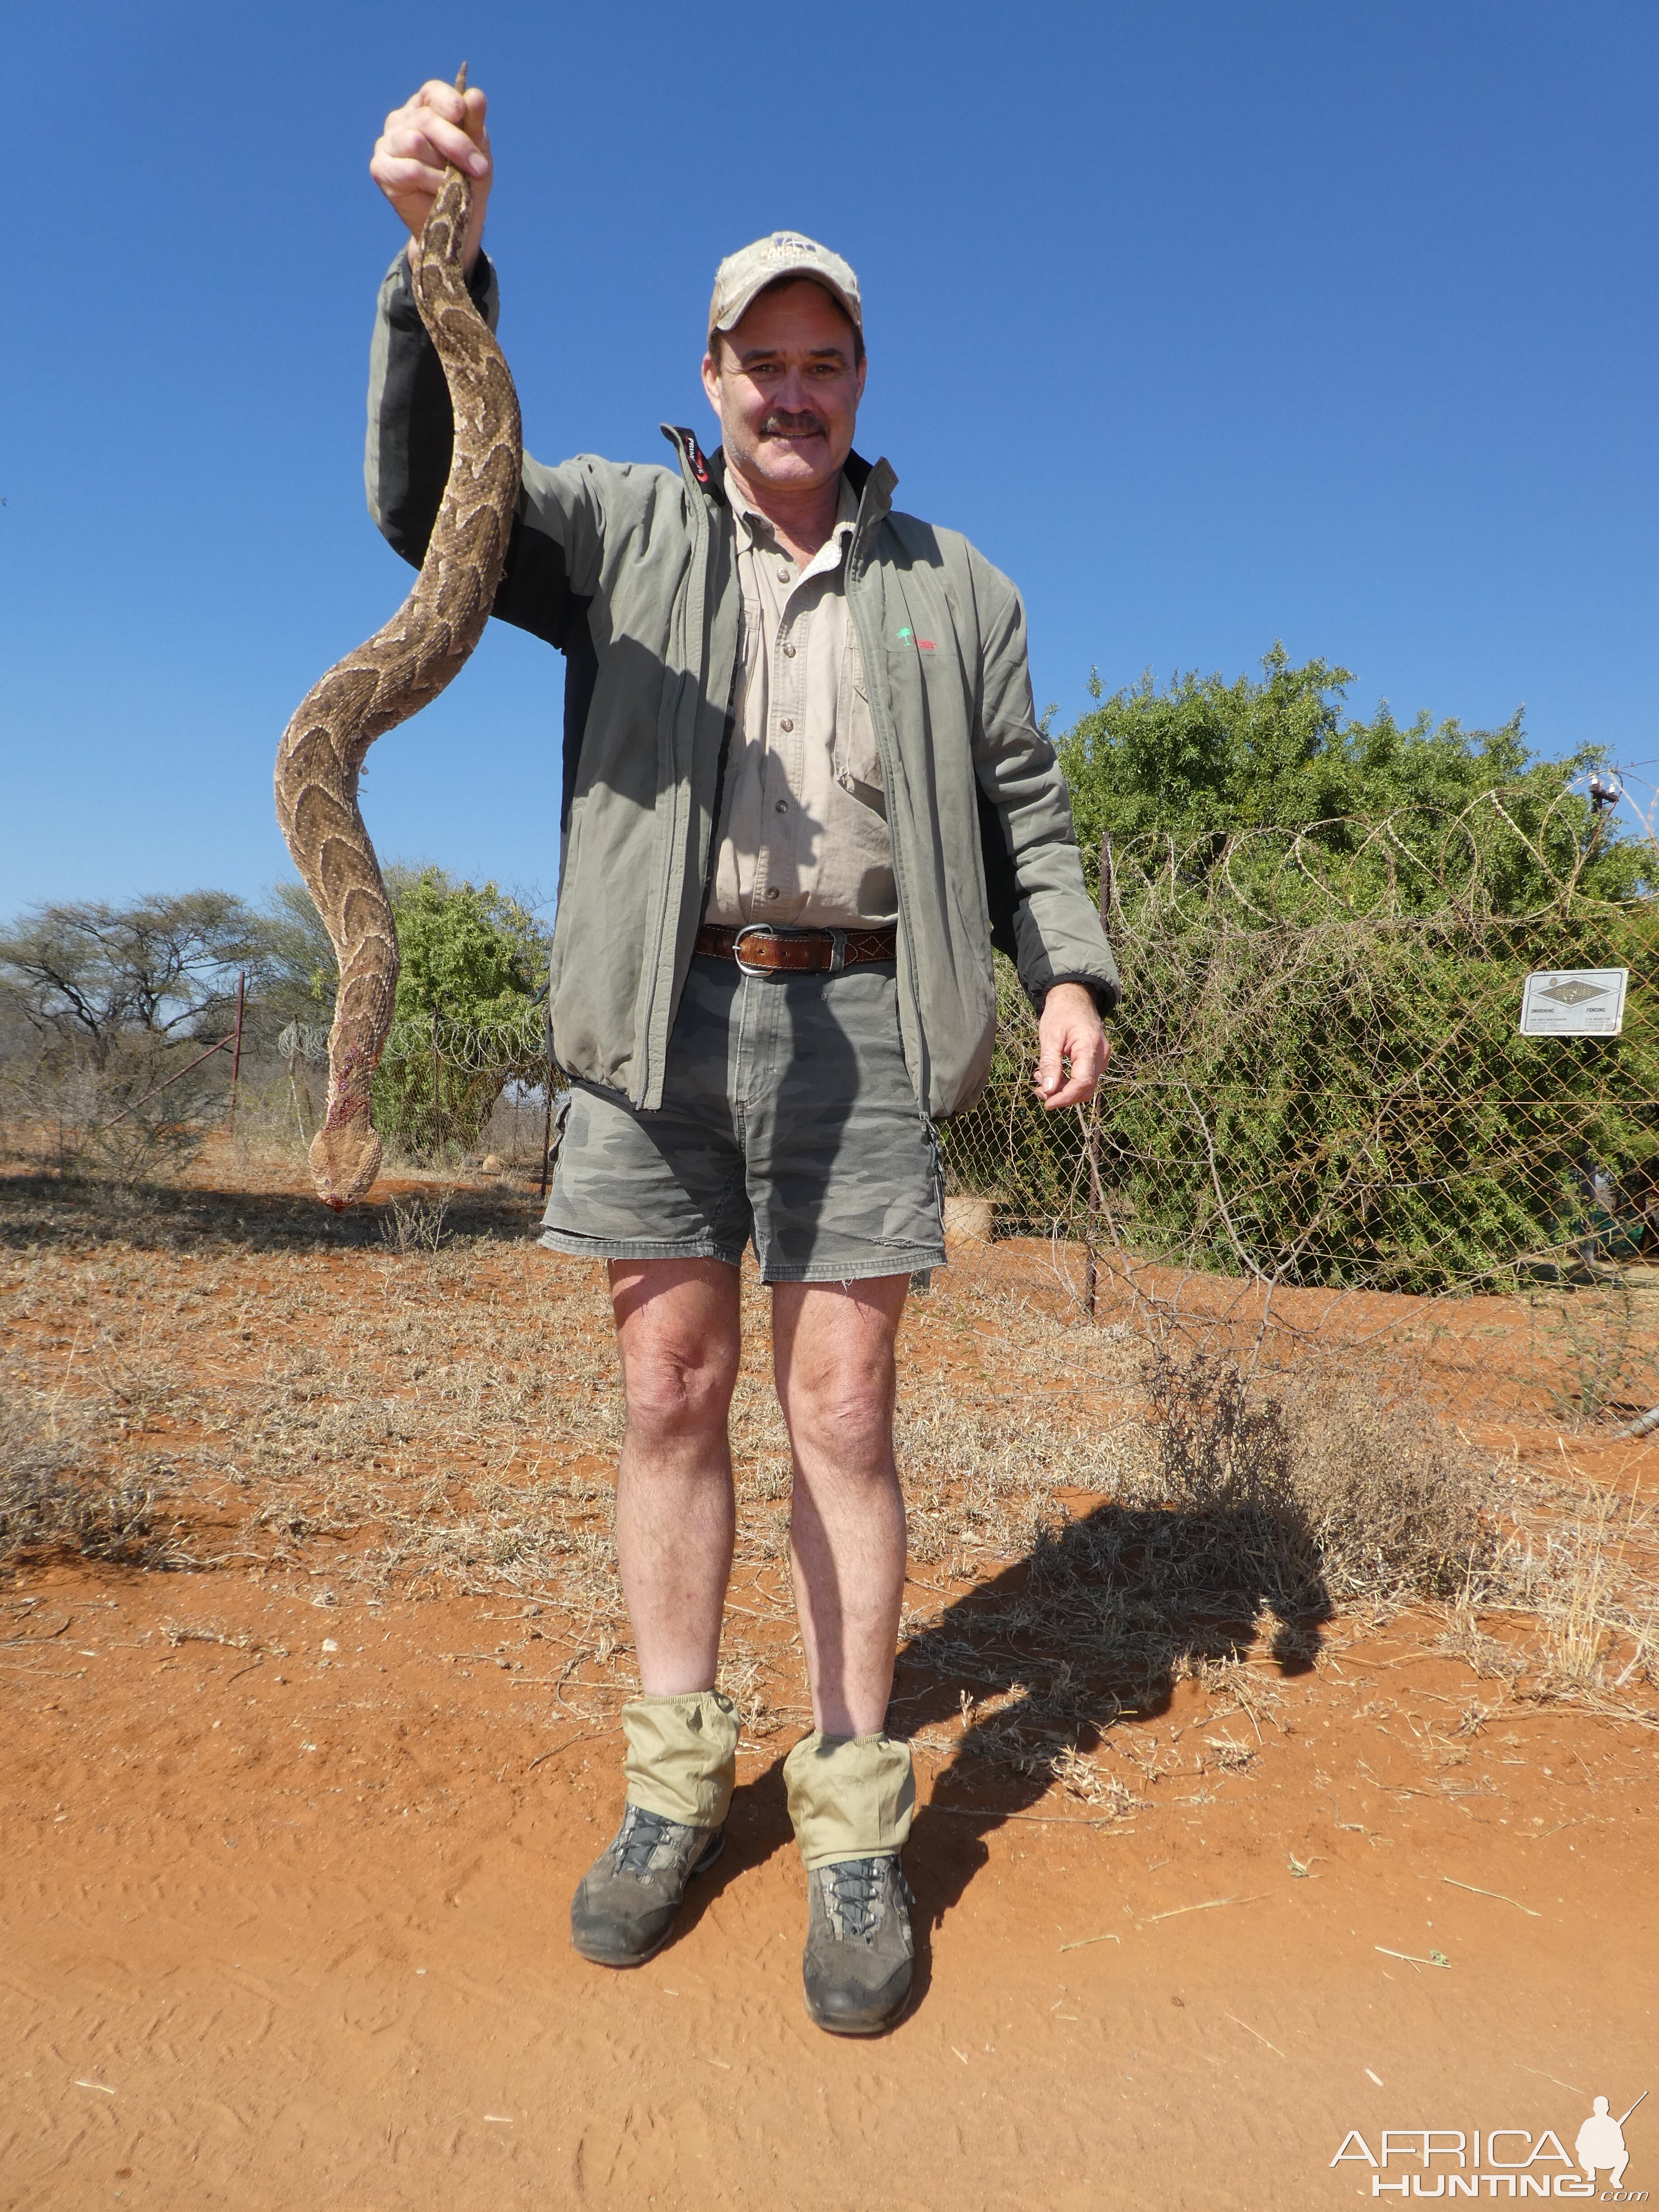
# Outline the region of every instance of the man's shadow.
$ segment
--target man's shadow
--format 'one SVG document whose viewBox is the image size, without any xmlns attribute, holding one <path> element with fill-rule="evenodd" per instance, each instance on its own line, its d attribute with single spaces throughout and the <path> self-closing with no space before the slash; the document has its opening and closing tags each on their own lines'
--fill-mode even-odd
<svg viewBox="0 0 1659 2212">
<path fill-rule="evenodd" d="M 928 1980 L 928 1936 L 988 1861 L 988 1835 L 1036 1808 L 1060 1782 L 1075 1789 L 1042 1817 L 1104 1825 L 1131 1815 L 1151 1784 L 1147 1725 L 1169 1711 L 1176 1683 L 1210 1667 L 1243 1660 L 1263 1643 L 1286 1676 L 1313 1668 L 1333 1609 L 1308 1518 L 1268 1467 L 1261 1478 L 1209 1500 L 1169 1507 L 1106 1504 L 1044 1528 L 1025 1556 L 956 1599 L 899 1650 L 888 1731 L 913 1738 L 947 1726 L 962 1731 L 915 1822 L 904 1865 L 916 1894 L 917 2001 Z M 693 1907 L 697 1918 L 728 1882 L 792 1843 L 779 1757 L 735 1794 L 725 1860 Z"/>
<path fill-rule="evenodd" d="M 959 1596 L 900 1650 L 889 1730 L 913 1736 L 954 1723 L 963 1730 L 912 1830 L 913 1884 L 935 1926 L 989 1857 L 985 1838 L 1012 1817 L 1029 1815 L 1058 1783 L 1070 1786 L 1053 1819 L 1109 1823 L 1132 1814 L 1150 1785 L 1146 1725 L 1169 1712 L 1176 1683 L 1213 1666 L 1242 1661 L 1263 1640 L 1286 1675 L 1313 1667 L 1332 1608 L 1306 1519 L 1282 1498 L 1183 1508 L 1101 1504 L 1083 1516 L 1043 1528 L 1030 1553 L 984 1584 Z"/>
</svg>

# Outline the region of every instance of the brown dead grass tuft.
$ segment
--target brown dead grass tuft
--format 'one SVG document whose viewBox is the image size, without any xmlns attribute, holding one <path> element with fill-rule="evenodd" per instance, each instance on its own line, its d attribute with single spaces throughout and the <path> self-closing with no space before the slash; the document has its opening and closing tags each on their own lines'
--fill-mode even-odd
<svg viewBox="0 0 1659 2212">
<path fill-rule="evenodd" d="M 1316 1385 L 1259 1389 L 1232 1359 L 1200 1354 L 1181 1363 L 1160 1349 L 1148 1364 L 1146 1382 L 1169 1501 L 1196 1521 L 1215 1523 L 1216 1540 L 1237 1547 L 1241 1585 L 1254 1588 L 1280 1613 L 1327 1610 L 1336 1601 L 1396 1606 L 1414 1598 L 1446 1598 L 1490 1584 L 1498 1545 L 1481 1510 L 1487 1472 L 1454 1435 L 1404 1401 L 1386 1400 L 1372 1382 L 1325 1376 Z"/>
<path fill-rule="evenodd" d="M 127 1474 L 108 1472 L 93 1462 L 46 1413 L 9 1394 L 0 1397 L 0 1567 L 13 1565 L 24 1556 L 69 1553 L 102 1560 L 145 1565 L 159 1555 L 163 1542 L 155 1522 L 155 1487 Z"/>
<path fill-rule="evenodd" d="M 387 1245 L 401 1256 L 416 1251 L 436 1255 L 442 1242 L 446 1218 L 456 1195 L 453 1185 L 443 1186 L 429 1193 L 392 1199 L 381 1230 Z"/>
<path fill-rule="evenodd" d="M 902 1342 L 897 1443 L 910 1519 L 913 1571 L 895 1722 L 925 1741 L 1066 1791 L 1108 1817 L 1131 1809 L 1176 1757 L 1170 1743 L 1129 1759 L 1120 1714 L 1156 1711 L 1175 1682 L 1196 1677 L 1233 1735 L 1181 1753 L 1182 1772 L 1226 1771 L 1271 1723 L 1279 1680 L 1317 1662 L 1334 1611 L 1380 1617 L 1410 1602 L 1443 1606 L 1451 1642 L 1512 1693 L 1632 1703 L 1654 1677 L 1656 1641 L 1648 1517 L 1599 1513 L 1577 1475 L 1486 1467 L 1476 1451 L 1358 1382 L 1254 1393 L 1221 1368 L 1155 1370 L 1150 1418 L 1137 1339 L 1122 1326 L 1091 1327 L 1014 1255 L 990 1247 L 914 1301 Z M 431 1179 L 413 1194 L 336 1220 L 286 1180 L 126 1192 L 21 1176 L 0 1186 L 0 1382 L 61 1457 L 45 1471 L 82 1499 L 88 1541 L 143 1541 L 161 1497 L 176 1514 L 161 1559 L 319 1576 L 369 1592 L 467 1591 L 536 1606 L 556 1704 L 608 1712 L 632 1683 L 632 1653 L 613 1562 L 611 1475 L 623 1421 L 609 1305 L 600 1271 L 532 1249 L 532 1194 Z M 745 1274 L 744 1358 L 732 1414 L 740 1524 L 724 1673 L 755 1736 L 802 1719 L 805 1703 L 787 1571 L 791 1460 L 772 1389 L 767 1294 Z M 397 1207 L 421 1206 L 436 1234 L 399 1236 Z M 88 1502 L 100 1484 L 112 1517 L 101 1522 Z"/>
</svg>

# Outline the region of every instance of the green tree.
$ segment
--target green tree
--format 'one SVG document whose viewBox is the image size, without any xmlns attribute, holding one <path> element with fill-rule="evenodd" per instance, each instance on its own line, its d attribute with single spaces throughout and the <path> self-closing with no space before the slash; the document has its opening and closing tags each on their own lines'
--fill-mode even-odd
<svg viewBox="0 0 1659 2212">
<path fill-rule="evenodd" d="M 1384 703 L 1369 722 L 1343 715 L 1350 672 L 1317 659 L 1295 668 L 1280 645 L 1263 658 L 1261 678 L 1184 675 L 1160 692 L 1149 676 L 1107 698 L 1097 676 L 1090 687 L 1098 703 L 1057 742 L 1088 866 L 1095 867 L 1103 835 L 1119 849 L 1157 841 L 1200 875 L 1228 834 L 1273 827 L 1294 834 L 1319 826 L 1310 843 L 1336 858 L 1358 854 L 1384 817 L 1398 817 L 1393 851 L 1420 861 L 1420 900 L 1434 904 L 1446 869 L 1480 876 L 1482 902 L 1492 912 L 1523 912 L 1545 900 L 1561 872 L 1578 866 L 1581 887 L 1603 898 L 1625 898 L 1644 887 L 1646 855 L 1611 825 L 1597 825 L 1588 799 L 1561 795 L 1569 779 L 1606 761 L 1602 748 L 1587 747 L 1560 762 L 1534 759 L 1519 712 L 1494 731 L 1467 730 L 1455 719 L 1435 723 L 1426 713 L 1401 726 Z M 1502 811 L 1474 809 L 1475 801 L 1501 798 Z M 1402 897 L 1413 899 L 1408 866 Z"/>
<path fill-rule="evenodd" d="M 507 1082 L 541 1071 L 532 1008 L 541 988 L 549 949 L 547 934 L 530 909 L 490 881 L 476 887 L 434 866 L 416 869 L 394 865 L 385 872 L 398 937 L 400 960 L 392 1043 L 374 1078 L 374 1111 L 380 1132 L 428 1156 L 475 1144 Z"/>
<path fill-rule="evenodd" d="M 395 1012 L 398 1020 L 435 1014 L 470 1024 L 483 1024 L 516 1013 L 539 989 L 549 950 L 545 934 L 532 912 L 491 881 L 477 888 L 432 865 L 417 870 L 395 864 L 385 872 L 397 927 L 401 962 Z"/>
<path fill-rule="evenodd" d="M 1571 1265 L 1590 1237 L 1639 1237 L 1635 1200 L 1651 1186 L 1659 1140 L 1653 1105 L 1659 1072 L 1651 995 L 1654 850 L 1565 788 L 1599 753 L 1549 763 L 1531 757 L 1518 715 L 1496 731 L 1343 718 L 1345 672 L 1318 660 L 1294 669 L 1277 647 L 1257 679 L 1184 677 L 1160 693 L 1147 681 L 1100 702 L 1060 742 L 1088 866 L 1110 835 L 1115 872 L 1109 926 L 1127 987 L 1092 1162 L 1076 1116 L 1042 1116 L 1027 1095 L 1031 1024 L 1015 1008 L 986 1100 L 945 1131 L 946 1164 L 965 1185 L 994 1188 L 1006 1213 L 1038 1227 L 1084 1214 L 1097 1174 L 1118 1233 L 1147 1254 L 1225 1273 L 1257 1269 L 1283 1280 L 1429 1291 L 1492 1281 L 1534 1264 Z M 1617 966 L 1632 974 L 1624 1035 L 1615 1039 L 1534 1040 L 1516 1034 L 1522 980 L 1533 969 Z M 1621 1222 L 1596 1221 L 1589 1193 L 1596 1171 L 1625 1194 Z"/>
<path fill-rule="evenodd" d="M 401 967 L 393 1018 L 401 1021 L 437 1015 L 464 1025 L 480 1025 L 510 1016 L 538 991 L 550 947 L 545 933 L 532 911 L 491 881 L 477 888 L 437 866 L 392 863 L 383 871 L 398 931 Z M 338 978 L 335 953 L 321 916 L 304 884 L 289 879 L 275 884 L 259 921 L 265 1003 L 283 1016 L 313 1022 L 331 1018 Z"/>
</svg>

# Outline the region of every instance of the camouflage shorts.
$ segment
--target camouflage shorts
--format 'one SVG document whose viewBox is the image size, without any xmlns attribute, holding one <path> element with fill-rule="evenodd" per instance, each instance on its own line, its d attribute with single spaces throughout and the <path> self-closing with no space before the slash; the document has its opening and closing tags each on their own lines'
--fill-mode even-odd
<svg viewBox="0 0 1659 2212">
<path fill-rule="evenodd" d="M 935 1137 L 919 1105 L 902 1057 L 893 964 L 858 965 L 838 975 L 744 976 L 731 961 L 694 958 L 671 1039 L 661 1109 L 643 1113 L 611 1090 L 578 1083 L 568 1101 L 542 1243 L 563 1253 L 606 1259 L 708 1257 L 736 1265 L 752 1237 L 764 1281 L 848 1281 L 922 1270 L 944 1264 L 941 1173 Z"/>
</svg>

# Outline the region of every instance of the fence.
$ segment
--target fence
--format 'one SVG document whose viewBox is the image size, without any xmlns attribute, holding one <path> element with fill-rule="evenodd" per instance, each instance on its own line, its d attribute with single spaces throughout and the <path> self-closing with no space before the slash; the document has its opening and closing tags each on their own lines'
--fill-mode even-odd
<svg viewBox="0 0 1659 2212">
<path fill-rule="evenodd" d="M 504 1091 L 540 1091 L 544 1164 L 548 1138 L 549 1064 L 544 1009 L 539 1004 L 530 1004 L 490 1021 L 464 1023 L 440 1015 L 396 1021 L 388 1036 L 374 1079 L 373 1112 L 380 1133 L 415 1157 L 428 1158 L 462 1157 L 481 1145 Z M 285 1067 L 290 1104 L 302 1137 L 307 1141 L 319 1117 L 326 1083 L 328 1028 L 294 1022 L 280 1031 L 276 1048 Z"/>
<path fill-rule="evenodd" d="M 1465 1407 L 1515 1406 L 1528 1395 L 1572 1400 L 1577 1418 L 1647 1409 L 1659 1396 L 1654 1339 L 1659 1333 L 1659 913 L 1639 849 L 1613 848 L 1595 811 L 1565 792 L 1534 821 L 1492 793 L 1463 811 L 1139 844 L 1103 857 L 1103 910 L 1127 986 L 1107 1079 L 1091 1109 L 1049 1115 L 1034 1096 L 1036 1022 L 1009 975 L 1001 978 L 1002 1038 L 985 1098 L 944 1132 L 949 1189 L 989 1205 L 996 1231 L 1048 1237 L 1089 1305 L 1104 1286 L 1153 1333 L 1223 1337 L 1259 1359 L 1301 1364 L 1366 1337 L 1439 1346 L 1441 1390 Z M 1524 978 L 1534 970 L 1628 969 L 1623 1031 L 1613 1036 L 1525 1036 L 1518 1027 Z M 1510 1321 L 1552 1340 L 1484 1384 L 1474 1347 L 1446 1361 L 1474 1299 L 1522 1300 Z"/>
<path fill-rule="evenodd" d="M 1417 1385 L 1472 1415 L 1546 1403 L 1578 1420 L 1638 1416 L 1659 1401 L 1659 851 L 1650 836 L 1615 844 L 1601 812 L 1567 791 L 1541 806 L 1528 791 L 1488 793 L 1463 811 L 1142 842 L 1102 855 L 1100 902 L 1126 985 L 1108 1076 L 1092 1108 L 1049 1115 L 1034 1095 L 1037 1023 L 1006 963 L 999 960 L 1000 1043 L 983 1098 L 942 1131 L 947 1194 L 982 1235 L 1042 1238 L 1088 1311 L 1103 1300 L 1147 1334 L 1221 1342 L 1271 1368 L 1353 1356 L 1363 1345 L 1415 1361 Z M 541 1009 L 489 1024 L 407 1020 L 394 1027 L 376 1079 L 376 1121 L 416 1152 L 475 1147 L 492 1104 L 511 1085 L 549 1093 Z M 1527 1036 L 1518 1028 L 1523 979 L 1534 970 L 1628 969 L 1623 1030 L 1613 1036 Z M 325 1061 L 326 1031 L 291 1025 L 280 1040 L 302 1130 L 304 1069 Z"/>
</svg>

